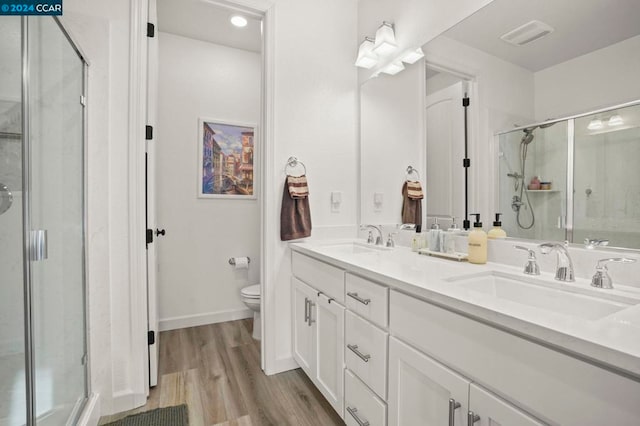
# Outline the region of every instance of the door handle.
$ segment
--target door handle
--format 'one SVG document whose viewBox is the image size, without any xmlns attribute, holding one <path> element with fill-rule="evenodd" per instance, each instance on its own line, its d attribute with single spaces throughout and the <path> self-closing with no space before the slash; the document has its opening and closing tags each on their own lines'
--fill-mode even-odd
<svg viewBox="0 0 640 426">
<path fill-rule="evenodd" d="M 47 234 L 47 230 L 31 230 L 30 233 L 30 257 L 32 261 L 44 260 L 48 258 L 48 249 Z"/>
<path fill-rule="evenodd" d="M 305 299 L 305 319 L 304 317 L 305 323 L 307 323 L 309 322 L 309 300 L 306 296 Z"/>
<path fill-rule="evenodd" d="M 469 411 L 468 414 L 468 426 L 474 426 L 472 425 L 480 420 L 480 416 L 476 414 L 472 411 Z"/>
<path fill-rule="evenodd" d="M 461 407 L 461 404 L 451 397 L 449 400 L 449 420 L 448 425 L 450 426 L 454 426 L 455 418 L 455 410 Z"/>
</svg>

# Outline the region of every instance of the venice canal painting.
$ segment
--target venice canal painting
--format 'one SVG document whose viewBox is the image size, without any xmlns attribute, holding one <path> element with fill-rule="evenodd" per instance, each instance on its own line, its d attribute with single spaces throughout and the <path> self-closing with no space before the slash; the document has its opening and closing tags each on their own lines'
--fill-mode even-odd
<svg viewBox="0 0 640 426">
<path fill-rule="evenodd" d="M 254 189 L 254 142 L 255 126 L 226 123 L 220 121 L 200 119 L 199 123 L 201 140 L 200 147 L 200 156 L 201 172 L 199 185 L 200 189 L 199 196 L 205 198 L 255 198 Z"/>
</svg>

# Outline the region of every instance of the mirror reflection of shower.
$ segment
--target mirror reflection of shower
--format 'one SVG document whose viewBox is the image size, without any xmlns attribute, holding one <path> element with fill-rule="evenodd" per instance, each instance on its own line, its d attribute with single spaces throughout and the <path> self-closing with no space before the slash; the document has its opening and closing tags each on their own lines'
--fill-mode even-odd
<svg viewBox="0 0 640 426">
<path fill-rule="evenodd" d="M 510 171 L 507 176 L 514 179 L 514 194 L 512 199 L 511 206 L 516 215 L 516 224 L 522 229 L 531 229 L 535 224 L 535 213 L 530 200 L 529 194 L 526 190 L 526 185 L 525 180 L 528 150 L 529 146 L 534 141 L 534 131 L 538 128 L 546 128 L 552 126 L 556 122 L 537 125 L 523 129 L 523 135 L 520 141 L 519 162 L 520 172 L 513 172 L 510 166 L 506 163 Z M 529 217 L 524 217 L 523 208 L 529 211 Z"/>
</svg>

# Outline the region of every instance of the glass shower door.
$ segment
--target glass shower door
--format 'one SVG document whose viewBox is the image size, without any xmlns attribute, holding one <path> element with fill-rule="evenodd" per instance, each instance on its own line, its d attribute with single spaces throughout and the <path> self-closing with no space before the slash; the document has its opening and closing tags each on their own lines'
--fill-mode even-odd
<svg viewBox="0 0 640 426">
<path fill-rule="evenodd" d="M 36 242 L 42 246 L 31 253 L 30 274 L 34 401 L 34 414 L 38 425 L 73 424 L 87 395 L 86 372 L 84 265 L 84 115 L 82 101 L 84 84 L 84 63 L 72 46 L 56 20 L 29 18 L 27 22 L 28 46 L 28 164 L 29 208 L 26 219 L 32 242 L 32 250 Z"/>
</svg>

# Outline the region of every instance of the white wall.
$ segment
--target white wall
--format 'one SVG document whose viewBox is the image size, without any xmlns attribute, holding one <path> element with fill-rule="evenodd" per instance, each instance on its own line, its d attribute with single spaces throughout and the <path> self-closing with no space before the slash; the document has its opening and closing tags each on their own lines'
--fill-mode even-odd
<svg viewBox="0 0 640 426">
<path fill-rule="evenodd" d="M 90 384 L 92 392 L 99 394 L 102 415 L 131 408 L 135 405 L 136 389 L 142 379 L 136 376 L 132 348 L 134 343 L 130 325 L 133 306 L 130 299 L 128 205 L 128 101 L 130 2 L 125 0 L 105 2 L 94 0 L 67 0 L 62 20 L 90 61 L 88 84 L 87 200 L 88 214 L 87 231 L 90 370 Z"/>
<path fill-rule="evenodd" d="M 548 68 L 535 73 L 535 121 L 542 121 L 549 118 L 556 118 L 589 111 L 630 101 L 640 99 L 640 36 L 636 36 L 618 43 Z"/>
<path fill-rule="evenodd" d="M 403 199 L 401 189 L 406 177 L 406 169 L 409 164 L 417 170 L 423 183 L 426 176 L 426 165 L 424 123 L 424 62 L 408 66 L 403 72 L 395 76 L 381 75 L 366 82 L 360 87 L 361 153 L 361 223 L 392 225 L 402 223 L 401 212 Z M 377 192 L 383 194 L 383 202 L 381 206 L 374 205 L 374 196 Z M 423 223 L 425 223 L 426 207 L 423 202 Z M 412 179 L 418 179 L 413 174 Z"/>
<path fill-rule="evenodd" d="M 176 328 L 250 316 L 252 312 L 242 303 L 239 292 L 244 285 L 259 283 L 260 259 L 260 217 L 259 200 L 197 199 L 198 163 L 198 118 L 217 119 L 233 122 L 258 124 L 260 115 L 261 54 L 213 44 L 161 32 L 159 36 L 159 79 L 157 141 L 157 204 L 158 226 L 166 229 L 166 236 L 157 238 L 159 272 L 158 279 L 160 329 Z M 250 256 L 250 270 L 235 271 L 227 260 L 233 256 Z"/>
</svg>

